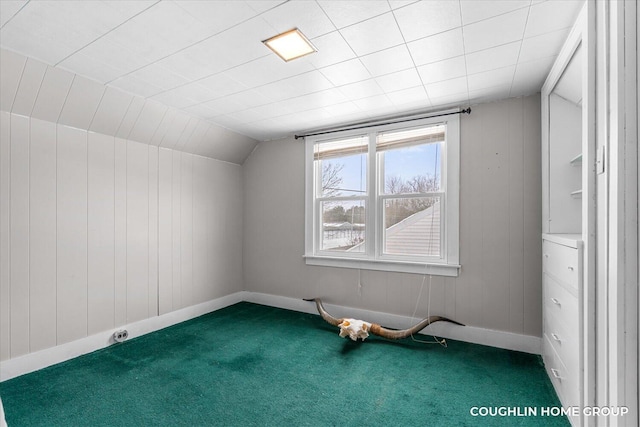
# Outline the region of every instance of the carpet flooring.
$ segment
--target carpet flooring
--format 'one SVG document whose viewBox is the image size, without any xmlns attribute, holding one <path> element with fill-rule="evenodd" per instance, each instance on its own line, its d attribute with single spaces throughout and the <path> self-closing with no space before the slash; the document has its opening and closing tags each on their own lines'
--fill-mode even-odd
<svg viewBox="0 0 640 427">
<path fill-rule="evenodd" d="M 475 417 L 470 414 L 471 407 L 543 408 L 561 406 L 538 356 L 449 340 L 447 347 L 404 340 L 391 342 L 374 336 L 361 343 L 339 338 L 337 328 L 327 324 L 318 316 L 247 303 L 240 303 L 215 312 L 0 384 L 0 391 L 9 427 L 44 426 L 437 426 L 569 426 L 566 417 L 541 416 Z"/>
</svg>

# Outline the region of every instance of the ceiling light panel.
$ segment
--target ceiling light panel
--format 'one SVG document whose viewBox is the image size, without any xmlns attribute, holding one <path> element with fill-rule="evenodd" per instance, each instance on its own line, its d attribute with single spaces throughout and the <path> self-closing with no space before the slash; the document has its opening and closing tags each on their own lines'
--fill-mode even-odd
<svg viewBox="0 0 640 427">
<path fill-rule="evenodd" d="M 305 36 L 296 28 L 266 40 L 262 42 L 286 62 L 308 55 L 317 51 L 317 50 Z"/>
</svg>

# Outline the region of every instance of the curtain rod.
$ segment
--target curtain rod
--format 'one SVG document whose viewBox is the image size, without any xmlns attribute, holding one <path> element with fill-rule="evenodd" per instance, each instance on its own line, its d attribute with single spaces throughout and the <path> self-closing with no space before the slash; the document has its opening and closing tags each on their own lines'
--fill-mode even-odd
<svg viewBox="0 0 640 427">
<path fill-rule="evenodd" d="M 300 135 L 294 135 L 295 140 L 302 138 L 339 132 L 353 130 L 361 129 L 373 126 L 379 126 L 400 123 L 424 119 L 464 113 L 469 114 L 471 113 L 471 109 L 469 106 L 468 108 L 458 111 L 437 114 L 405 119 L 390 120 L 390 121 L 378 123 L 374 122 L 368 122 L 368 124 L 357 124 L 350 127 L 336 129 Z"/>
</svg>

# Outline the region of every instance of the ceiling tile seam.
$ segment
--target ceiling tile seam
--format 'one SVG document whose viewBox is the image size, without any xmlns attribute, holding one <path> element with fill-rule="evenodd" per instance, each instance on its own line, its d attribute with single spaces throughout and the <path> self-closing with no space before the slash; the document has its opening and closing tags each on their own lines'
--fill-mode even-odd
<svg viewBox="0 0 640 427">
<path fill-rule="evenodd" d="M 395 23 L 399 30 L 406 50 L 407 50 L 411 59 L 413 65 L 413 69 L 417 70 L 417 66 L 414 59 L 410 49 L 409 50 L 407 46 L 407 42 L 398 22 L 394 10 L 392 10 L 391 13 Z M 429 95 L 424 82 L 420 73 L 418 72 L 418 76 L 422 85 L 424 93 L 427 98 L 427 102 L 431 105 L 431 99 Z M 382 93 L 385 93 L 384 89 Z"/>
<path fill-rule="evenodd" d="M 335 26 L 338 32 L 339 31 L 352 27 L 356 25 L 359 25 L 366 22 L 380 17 L 384 15 L 393 13 L 393 9 L 390 8 L 390 10 L 374 16 L 372 16 L 361 21 L 356 22 L 339 28 L 334 24 L 334 28 Z"/>
<path fill-rule="evenodd" d="M 65 57 L 59 61 L 53 66 L 58 66 L 58 65 L 92 44 L 109 34 L 128 22 L 160 3 L 160 0 L 159 0 L 154 3 L 148 7 L 125 20 L 90 42 L 79 48 Z"/>
<path fill-rule="evenodd" d="M 188 140 L 190 140 L 198 125 L 198 123 L 194 123 L 194 127 L 193 125 L 190 134 L 184 138 L 183 137 L 184 133 L 177 139 L 175 145 L 174 143 L 173 149 L 182 152 Z M 199 120 L 194 117 L 189 122 L 190 124 L 192 120 Z"/>
<path fill-rule="evenodd" d="M 327 106 L 321 106 L 319 107 L 314 107 L 306 109 L 300 110 L 290 113 L 281 114 L 277 116 L 273 116 L 268 118 L 267 120 L 276 119 L 289 116 L 295 116 L 296 114 L 303 113 L 310 111 L 319 110 L 324 110 Z M 362 109 L 355 104 L 353 100 L 349 100 L 336 105 L 339 105 L 349 103 L 354 105 L 358 110 L 358 112 L 366 114 L 366 111 Z M 244 121 L 240 121 L 240 124 L 251 124 L 260 122 L 266 119 L 257 119 L 259 120 Z M 364 99 L 371 98 L 371 96 L 364 96 L 366 97 L 356 99 L 355 101 L 359 101 Z M 228 114 L 222 114 L 215 117 L 227 117 L 233 112 Z M 389 92 L 388 93 L 393 93 L 401 91 L 405 89 L 400 89 L 400 90 Z M 385 93 L 373 96 L 388 95 Z M 337 115 L 329 113 L 333 118 Z M 246 110 L 242 110 L 241 112 Z"/>
<path fill-rule="evenodd" d="M 169 133 L 169 131 L 167 131 L 162 137 L 158 144 L 159 148 L 163 146 L 165 139 Z M 184 130 L 190 119 L 190 117 L 186 115 L 187 119 L 185 121 L 183 126 L 178 137 L 184 132 Z M 174 114 L 174 116 L 169 126 L 169 129 L 171 129 L 178 116 L 178 114 Z M 177 109 L 178 113 L 180 113 Z"/>
<path fill-rule="evenodd" d="M 468 22 L 467 24 L 462 24 L 465 25 L 471 25 L 486 21 L 492 19 L 512 13 L 518 11 L 522 9 L 529 8 L 536 5 L 531 5 L 531 0 L 529 4 L 530 5 L 519 7 L 515 9 L 485 18 L 475 21 Z"/>
<path fill-rule="evenodd" d="M 391 12 L 393 11 L 387 0 L 387 5 L 389 5 L 389 10 L 369 17 L 365 19 L 340 27 L 336 24 L 326 12 L 320 3 L 316 0 L 317 4 L 332 24 L 336 30 L 335 31 L 339 31 L 346 28 L 363 23 L 367 21 L 371 20 Z M 313 38 L 315 38 L 323 36 L 332 33 L 334 31 L 330 31 L 326 33 Z"/>
<path fill-rule="evenodd" d="M 133 95 L 132 96 L 127 107 L 125 112 L 122 116 L 115 132 L 114 133 L 114 138 L 118 135 L 123 123 L 126 118 L 127 114 L 129 111 L 136 97 L 137 96 Z"/>
<path fill-rule="evenodd" d="M 330 81 L 335 88 L 336 86 L 330 78 L 322 72 L 323 69 L 327 70 L 326 69 L 336 65 L 342 64 L 354 60 L 358 60 L 361 66 L 365 69 L 369 76 L 369 78 L 374 78 L 370 71 L 362 61 L 361 57 L 356 54 L 356 57 L 342 61 L 326 66 L 319 68 L 315 69 L 320 72 L 326 79 Z M 363 80 L 359 80 L 351 83 L 355 83 Z M 350 45 L 349 46 L 351 50 L 353 50 Z M 343 38 L 342 34 L 339 35 Z M 364 79 L 365 81 L 369 79 Z"/>
<path fill-rule="evenodd" d="M 508 65 L 494 68 L 488 70 L 484 70 L 479 72 L 475 72 L 470 74 L 467 75 L 469 76 L 476 76 L 476 75 L 495 71 L 499 70 L 503 70 L 509 68 L 513 68 L 517 67 L 517 64 L 512 64 Z M 433 83 L 437 83 L 439 82 L 435 82 Z M 531 62 L 533 61 L 528 61 Z M 442 80 L 445 81 L 447 80 Z"/>
<path fill-rule="evenodd" d="M 294 112 L 281 114 L 275 116 L 271 116 L 266 119 L 263 118 L 255 120 L 249 121 L 239 121 L 239 124 L 250 124 L 259 122 L 265 120 L 269 120 L 281 118 L 288 116 L 292 116 L 296 114 L 314 110 L 316 109 L 325 108 L 323 107 L 315 107 L 307 109 L 302 109 Z M 242 113 L 242 112 L 250 110 L 251 108 L 247 109 L 236 112 L 224 114 L 219 115 L 214 117 L 214 119 L 217 117 L 230 117 L 230 114 Z M 302 95 L 305 96 L 307 95 Z M 233 131 L 236 132 L 238 131 Z"/>
<path fill-rule="evenodd" d="M 70 84 L 61 107 L 56 120 L 56 123 L 60 124 L 60 119 L 64 110 L 64 106 L 65 107 L 70 93 L 77 76 L 76 74 L 73 74 L 73 76 Z"/>
<path fill-rule="evenodd" d="M 200 121 L 197 126 L 198 132 L 195 136 L 193 134 L 188 141 L 188 143 L 191 148 L 191 153 L 194 154 L 199 152 L 201 144 L 202 144 L 208 131 L 211 126 L 208 122 Z"/>
<path fill-rule="evenodd" d="M 210 146 L 209 141 L 211 141 L 212 140 L 208 138 L 209 132 L 213 129 L 213 125 L 207 122 L 204 122 L 209 125 L 206 129 L 202 134 L 202 136 L 197 143 L 195 148 L 194 151 L 195 151 L 200 155 L 204 155 L 198 153 L 205 153 Z"/>
<path fill-rule="evenodd" d="M 396 48 L 400 46 L 406 46 L 406 43 L 397 43 L 399 44 L 392 45 L 375 51 L 367 52 L 367 53 L 363 55 L 358 55 L 356 52 L 356 57 L 359 57 L 357 58 L 368 56 L 382 52 L 386 50 L 390 50 Z M 343 39 L 346 42 L 342 33 L 341 30 L 336 30 L 341 33 L 340 34 Z M 353 52 L 353 49 L 347 41 L 347 46 L 348 44 L 350 48 Z"/>
<path fill-rule="evenodd" d="M 256 13 L 258 13 L 254 16 L 259 16 L 266 13 L 271 11 L 285 4 L 291 0 L 283 0 L 285 1 L 281 1 L 275 5 L 261 12 L 255 11 L 257 10 L 253 8 L 249 2 L 245 2 L 249 7 L 251 9 Z"/>
<path fill-rule="evenodd" d="M 327 90 L 336 89 L 340 91 L 340 88 L 353 84 L 368 81 L 373 81 L 378 84 L 375 79 L 397 73 L 417 68 L 415 66 L 383 74 L 354 82 L 338 85 L 333 85 L 333 88 L 327 89 L 323 89 L 301 95 L 283 99 L 276 101 L 272 101 L 250 107 L 244 109 L 212 116 L 212 118 L 223 116 L 233 113 L 242 112 L 272 104 L 280 102 L 287 101 L 322 92 Z M 322 72 L 321 70 L 328 67 L 352 60 L 356 58 L 352 58 L 347 60 L 336 63 L 329 66 L 304 72 L 268 83 L 260 85 L 241 91 L 189 105 L 183 108 L 189 108 L 208 103 L 212 101 L 219 100 L 239 94 L 251 91 L 279 82 L 295 77 L 301 76 L 316 71 Z M 363 99 L 368 97 L 368 96 L 352 99 L 344 94 L 345 93 L 341 92 L 350 101 Z M 383 93 L 387 93 L 382 88 L 378 85 Z M 440 62 L 445 60 L 432 62 L 435 63 Z M 389 93 L 398 92 L 396 91 L 391 91 Z"/>
<path fill-rule="evenodd" d="M 148 101 L 145 99 L 134 121 L 133 122 L 127 135 L 124 139 L 129 140 L 131 134 L 136 127 L 144 109 L 147 104 Z"/>
<path fill-rule="evenodd" d="M 255 138 L 255 137 L 248 134 L 248 132 L 233 129 L 223 125 L 219 123 L 214 122 L 208 119 L 201 120 L 213 127 L 221 128 L 238 135 L 244 136 L 253 140 L 259 141 L 259 139 Z M 204 156 L 202 157 L 206 157 L 208 156 Z"/>
<path fill-rule="evenodd" d="M 28 115 L 30 119 L 31 118 L 39 97 L 42 87 L 42 86 L 47 74 L 51 68 L 50 66 L 46 65 L 46 67 L 45 71 L 42 76 L 41 80 L 39 84 L 37 92 L 30 110 Z"/>
<path fill-rule="evenodd" d="M 397 10 L 399 10 L 407 7 L 418 2 L 419 0 L 413 0 L 408 3 L 395 8 L 395 9 L 389 4 L 390 7 L 392 11 Z"/>
<path fill-rule="evenodd" d="M 150 142 L 154 141 L 153 140 L 156 134 L 162 125 L 163 122 L 167 114 L 171 108 L 167 106 L 164 106 L 168 108 L 166 108 L 163 115 L 150 138 L 149 139 L 149 145 L 151 145 L 156 146 Z"/>
<path fill-rule="evenodd" d="M 251 91 L 292 78 L 301 76 L 319 71 L 320 70 L 315 69 L 307 71 L 295 75 L 274 81 L 236 92 L 219 97 L 210 99 L 185 106 L 184 108 L 189 108 L 197 106 L 208 103 L 212 101 L 221 100 L 232 96 Z M 244 111 L 249 109 L 267 105 L 274 103 L 303 96 L 309 95 L 315 93 L 321 92 L 329 89 L 324 89 L 294 97 L 284 99 L 276 101 L 271 100 L 271 101 L 263 104 L 259 104 L 252 107 L 247 108 L 244 110 L 237 110 L 240 111 Z M 224 115 L 225 114 L 220 114 L 217 116 Z M 338 88 L 335 85 L 334 88 Z"/>
<path fill-rule="evenodd" d="M 14 105 L 19 92 L 19 89 L 22 82 L 27 63 L 29 59 L 29 58 L 24 57 L 26 58 L 23 64 L 19 80 L 18 78 L 18 83 L 17 83 L 15 92 L 10 106 L 9 107 L 9 113 L 13 112 Z"/>
<path fill-rule="evenodd" d="M 264 12 L 259 14 L 255 15 L 216 33 L 215 33 L 195 42 L 181 48 L 173 52 L 143 66 L 128 72 L 122 75 L 117 78 L 107 82 L 106 85 L 111 83 L 119 78 L 125 77 L 142 69 L 155 64 L 194 46 L 219 35 L 234 28 L 243 24 L 253 19 L 258 19 Z M 267 25 L 272 28 L 274 27 L 263 19 L 259 18 Z M 179 74 L 177 75 L 184 77 Z M 224 72 L 224 70 L 220 72 Z"/>
<path fill-rule="evenodd" d="M 144 95 L 137 94 L 137 96 L 144 97 L 142 98 L 147 99 L 162 93 L 163 89 L 150 82 L 148 79 L 141 79 L 133 76 L 134 82 L 132 83 L 136 84 L 136 81 L 141 83 L 147 86 L 148 89 L 157 90 L 159 91 L 157 92 L 152 92 L 152 94 L 147 96 L 142 96 Z M 123 90 L 127 90 L 123 88 L 112 83 L 111 87 L 117 88 Z M 120 77 L 111 81 L 113 82 L 110 83 L 115 82 L 120 79 Z"/>
<path fill-rule="evenodd" d="M 338 30 L 337 26 L 332 22 L 328 16 L 327 17 L 332 25 L 334 29 L 326 32 L 314 35 L 314 38 L 317 38 L 325 36 L 333 32 Z M 275 6 L 269 10 L 269 11 L 277 8 L 285 4 L 290 2 L 292 0 L 287 0 Z M 264 20 L 270 27 L 274 29 L 276 35 L 282 33 L 275 28 L 266 20 Z M 298 29 L 304 33 L 303 28 L 293 27 Z M 266 11 L 255 16 L 259 16 L 267 12 Z M 320 6 L 317 2 L 317 0 L 313 1 L 319 6 Z M 308 1 L 306 0 L 297 0 L 300 1 Z M 326 12 L 325 15 L 326 17 Z M 311 40 L 313 39 L 308 39 Z"/>
<path fill-rule="evenodd" d="M 461 28 L 462 37 L 462 41 L 463 55 L 465 67 L 465 77 L 467 89 L 466 94 L 467 92 L 467 105 L 471 104 L 470 103 L 469 84 L 469 79 L 467 59 L 466 45 L 464 35 L 464 24 Z M 459 0 L 459 6 L 460 20 L 463 24 L 462 10 L 462 6 Z"/>
<path fill-rule="evenodd" d="M 91 132 L 92 127 L 96 116 L 104 99 L 104 97 L 107 91 L 107 87 L 103 85 L 102 84 L 103 89 L 102 94 L 99 101 L 96 106 L 96 108 L 93 114 L 88 126 L 87 127 L 87 131 Z"/>
<path fill-rule="evenodd" d="M 0 30 L 1 30 L 18 15 L 31 1 L 32 0 L 27 0 L 18 11 L 16 11 L 1 27 L 0 25 Z"/>
<path fill-rule="evenodd" d="M 360 63 L 364 66 L 360 57 L 355 51 L 345 38 L 340 29 L 333 21 L 330 17 L 326 12 L 320 3 L 316 1 L 317 5 L 334 27 L 337 30 L 326 33 L 327 34 L 321 35 L 325 36 L 334 32 L 337 32 L 340 37 L 349 48 L 355 57 L 359 59 Z M 319 67 L 321 68 L 325 68 L 329 66 L 336 65 L 354 59 L 352 58 L 333 64 L 323 67 Z M 317 36 L 310 40 L 312 41 L 322 36 Z M 312 64 L 313 67 L 319 71 L 319 68 L 314 65 Z M 369 70 L 365 65 L 365 69 Z M 376 16 L 381 16 L 381 14 Z"/>
<path fill-rule="evenodd" d="M 471 23 L 452 28 L 446 30 L 431 34 L 427 36 L 418 38 L 404 43 L 406 45 L 430 38 L 436 36 L 441 35 L 448 32 L 453 31 L 459 28 L 463 30 L 466 26 L 472 25 Z M 572 27 L 566 27 L 557 29 L 527 37 L 523 36 L 520 40 L 526 40 L 537 37 L 547 34 L 567 29 Z M 469 54 L 483 51 L 518 41 L 518 40 L 514 40 L 514 41 L 503 43 L 499 45 L 492 46 L 488 48 L 479 49 L 469 53 Z M 514 12 L 521 9 L 523 9 L 526 7 L 522 7 L 515 10 L 498 15 L 478 21 L 475 21 L 473 24 L 487 20 Z M 393 46 L 363 55 L 364 56 L 370 55 L 376 53 L 399 46 L 401 44 Z M 396 9 L 392 11 L 392 13 L 396 10 L 409 6 L 407 5 Z M 528 14 L 531 12 L 529 10 Z M 526 24 L 525 27 L 526 30 Z"/>
<path fill-rule="evenodd" d="M 527 12 L 527 16 L 525 20 L 525 24 L 523 28 L 523 36 L 520 40 L 520 45 L 518 50 L 518 54 L 516 60 L 516 68 L 517 70 L 517 65 L 519 62 L 520 55 L 522 50 L 522 46 L 524 38 L 524 34 L 526 34 L 526 29 L 528 24 L 528 20 L 529 18 L 532 5 L 532 0 L 531 0 Z M 513 86 L 515 79 L 515 72 L 516 70 L 514 68 L 514 72 L 512 77 L 510 86 L 509 90 L 509 94 L 511 94 L 513 87 Z"/>
<path fill-rule="evenodd" d="M 164 148 L 174 150 L 175 146 L 182 136 L 190 122 L 194 119 L 188 115 L 186 120 L 185 123 L 182 128 L 173 141 L 169 141 L 167 138 L 166 140 L 167 134 L 164 135 L 159 145 L 160 148 Z M 162 145 L 166 142 L 164 141 L 167 141 L 167 145 Z M 171 144 L 171 146 L 168 145 Z"/>
<path fill-rule="evenodd" d="M 282 100 L 270 102 L 263 104 L 258 105 L 240 110 L 232 111 L 225 113 L 216 115 L 211 117 L 210 119 L 213 120 L 218 117 L 228 116 L 229 114 L 233 114 L 248 111 L 254 108 L 264 107 L 265 106 L 295 99 L 315 94 L 320 93 L 326 90 L 332 90 L 330 89 L 324 89 L 315 92 L 311 92 L 306 94 L 283 99 Z M 273 118 L 278 117 L 282 117 L 288 115 L 298 113 L 296 112 L 309 111 L 307 110 L 300 110 L 295 112 L 290 113 L 286 113 L 278 116 L 273 116 Z M 339 89 L 337 86 L 332 89 Z M 204 102 L 209 102 L 208 100 Z"/>
<path fill-rule="evenodd" d="M 542 57 L 529 60 L 520 62 L 514 65 L 517 67 L 521 65 L 546 60 L 552 58 L 554 58 L 558 56 L 558 54 L 551 54 L 553 55 L 549 55 Z"/>
<path fill-rule="evenodd" d="M 169 133 L 175 120 L 178 111 L 168 107 L 158 127 L 150 139 L 149 144 L 155 147 L 159 147 L 166 134 Z M 171 111 L 172 115 L 168 118 L 167 116 Z M 159 132 L 162 132 L 161 136 Z"/>
<path fill-rule="evenodd" d="M 106 93 L 107 87 L 102 85 L 101 84 L 102 89 L 102 93 L 100 99 L 100 100 L 96 105 L 95 111 L 93 112 L 91 120 L 88 126 L 87 127 L 87 131 L 89 131 L 96 115 L 100 104 L 101 103 L 105 93 Z"/>
<path fill-rule="evenodd" d="M 452 28 L 434 33 L 427 36 L 422 37 L 403 43 L 406 44 L 406 45 L 427 39 L 447 33 L 464 27 L 464 25 L 460 25 Z M 391 12 L 394 13 L 394 18 L 395 16 L 395 10 Z M 391 48 L 386 48 L 382 50 L 390 49 Z M 381 51 L 376 51 L 379 52 Z M 377 52 L 372 52 L 375 53 Z"/>
<path fill-rule="evenodd" d="M 269 56 L 271 54 L 267 53 L 260 57 L 252 59 L 240 64 L 235 65 L 229 68 L 201 77 L 196 80 L 192 80 L 178 73 L 173 73 L 187 80 L 187 82 L 151 95 L 145 98 L 146 99 L 152 98 L 166 93 L 198 82 L 210 78 L 232 71 L 235 68 L 240 67 Z M 151 63 L 111 81 L 106 84 L 108 84 L 127 75 L 140 70 L 148 66 L 156 64 L 159 61 L 173 55 L 172 54 L 155 62 Z M 229 77 L 233 80 L 244 85 L 233 77 Z M 214 98 L 203 102 L 208 102 L 220 98 Z M 200 104 L 192 104 L 183 108 L 186 108 Z M 240 93 L 244 91 L 235 92 L 229 95 Z M 250 90 L 251 88 L 246 89 Z"/>
</svg>

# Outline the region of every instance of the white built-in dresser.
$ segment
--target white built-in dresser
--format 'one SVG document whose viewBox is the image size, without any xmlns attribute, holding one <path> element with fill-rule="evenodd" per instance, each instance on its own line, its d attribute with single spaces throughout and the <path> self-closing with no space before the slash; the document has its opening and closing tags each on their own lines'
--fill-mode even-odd
<svg viewBox="0 0 640 427">
<path fill-rule="evenodd" d="M 543 356 L 546 369 L 563 406 L 568 407 L 581 406 L 581 390 L 582 368 L 581 356 L 582 338 L 581 305 L 583 260 L 581 235 L 569 234 L 544 234 L 542 243 L 543 261 Z"/>
</svg>

